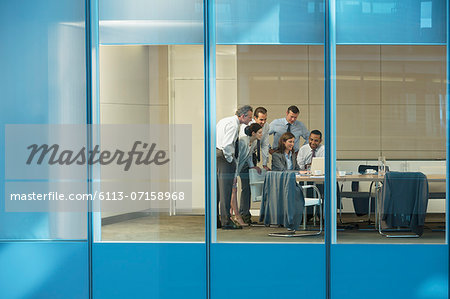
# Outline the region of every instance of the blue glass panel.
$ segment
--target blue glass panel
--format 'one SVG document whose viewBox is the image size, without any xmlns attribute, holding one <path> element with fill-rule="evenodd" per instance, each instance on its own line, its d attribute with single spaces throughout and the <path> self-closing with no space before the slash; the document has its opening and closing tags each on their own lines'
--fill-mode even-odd
<svg viewBox="0 0 450 299">
<path fill-rule="evenodd" d="M 401 245 L 385 244 L 369 245 L 347 244 L 340 244 L 332 246 L 332 286 L 333 298 L 365 298 L 372 299 L 387 298 L 447 298 L 448 292 L 448 245 L 421 245 L 405 244 Z M 341 271 L 344 269 L 353 269 L 350 271 Z M 355 275 L 355 271 L 360 272 Z"/>
<path fill-rule="evenodd" d="M 87 242 L 14 242 L 10 243 L 0 243 L 0 298 L 19 299 L 25 298 L 30 299 L 55 298 L 76 299 L 85 298 L 89 298 Z"/>
<path fill-rule="evenodd" d="M 139 244 L 113 243 L 94 243 L 93 252 L 93 272 L 94 298 L 182 298 L 206 298 L 206 269 L 205 244 L 189 244 L 143 243 Z"/>
<path fill-rule="evenodd" d="M 14 213 L 4 213 L 5 154 L 4 149 L 5 135 L 4 124 L 21 124 L 69 123 L 76 124 L 86 123 L 85 31 L 84 26 L 85 7 L 83 1 L 74 0 L 66 1 L 55 0 L 37 1 L 0 1 L 0 35 L 2 42 L 0 49 L 0 89 L 2 93 L 2 101 L 0 101 L 0 181 L 0 239 L 82 239 L 86 238 L 86 216 L 78 214 Z"/>
<path fill-rule="evenodd" d="M 400 0 L 337 0 L 337 43 L 342 44 L 440 44 L 446 43 L 446 1 L 438 0 L 410 0 L 406 1 Z"/>
<path fill-rule="evenodd" d="M 211 271 L 211 298 L 224 299 L 236 296 L 241 298 L 325 298 L 325 246 L 321 244 L 246 244 L 238 243 L 232 244 L 216 243 L 211 245 Z M 233 265 L 241 265 L 240 269 L 232 266 Z"/>
<path fill-rule="evenodd" d="M 128 0 L 99 0 L 99 38 L 101 44 L 201 44 L 203 41 L 203 0 Z"/>
<path fill-rule="evenodd" d="M 235 0 L 216 0 L 217 23 L 216 32 L 218 44 L 323 44 L 324 40 L 324 0 L 251 0 L 247 1 Z"/>
</svg>

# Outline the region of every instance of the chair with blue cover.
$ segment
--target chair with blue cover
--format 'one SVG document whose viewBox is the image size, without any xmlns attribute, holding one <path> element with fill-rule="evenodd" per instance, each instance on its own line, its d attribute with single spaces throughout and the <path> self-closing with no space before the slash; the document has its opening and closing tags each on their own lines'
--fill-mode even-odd
<svg viewBox="0 0 450 299">
<path fill-rule="evenodd" d="M 265 169 L 261 169 L 261 173 L 259 174 L 256 169 L 249 169 L 249 182 L 251 194 L 251 201 L 254 202 L 260 202 L 262 198 L 264 179 L 265 179 L 266 171 Z"/>
<path fill-rule="evenodd" d="M 322 201 L 319 190 L 313 185 L 309 185 L 304 187 L 299 185 L 296 181 L 296 173 L 291 171 L 271 171 L 266 173 L 263 189 L 263 193 L 260 212 L 260 222 L 263 222 L 266 226 L 273 225 L 281 225 L 288 229 L 288 232 L 282 233 L 271 233 L 270 236 L 295 237 L 317 235 L 322 234 L 322 211 L 321 207 Z M 303 225 L 305 229 L 305 214 L 307 206 L 314 206 L 320 208 L 320 228 L 319 232 L 296 234 L 299 229 L 303 214 Z M 305 195 L 305 190 L 310 187 L 316 191 L 317 198 L 307 198 Z"/>
<path fill-rule="evenodd" d="M 423 233 L 424 225 L 428 202 L 429 190 L 427 177 L 422 172 L 390 172 L 385 174 L 382 191 L 381 202 L 379 206 L 381 211 L 378 225 L 379 233 L 387 237 L 420 237 Z M 398 231 L 402 228 L 407 228 L 415 234 L 387 234 L 386 228 L 382 228 L 382 221 L 386 224 L 387 228 L 393 228 Z"/>
</svg>

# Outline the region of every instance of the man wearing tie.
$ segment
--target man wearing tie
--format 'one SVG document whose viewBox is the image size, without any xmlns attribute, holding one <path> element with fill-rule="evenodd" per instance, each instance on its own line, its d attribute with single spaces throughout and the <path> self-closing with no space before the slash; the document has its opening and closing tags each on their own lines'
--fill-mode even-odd
<svg viewBox="0 0 450 299">
<path fill-rule="evenodd" d="M 299 150 L 300 146 L 300 137 L 304 138 L 306 144 L 308 142 L 309 132 L 305 125 L 301 122 L 297 120 L 300 110 L 295 106 L 290 106 L 287 110 L 285 118 L 275 119 L 270 123 L 270 127 L 269 134 L 274 134 L 272 149 L 270 151 L 271 155 L 275 151 L 278 145 L 279 138 L 285 133 L 288 132 L 292 133 L 295 137 L 295 142 L 293 151 L 297 154 Z"/>
<path fill-rule="evenodd" d="M 236 158 L 238 154 L 235 150 L 238 140 L 239 128 L 240 124 L 248 124 L 252 118 L 252 114 L 253 110 L 251 106 L 246 105 L 239 108 L 234 116 L 224 118 L 217 123 L 216 128 L 216 148 L 217 170 L 217 195 L 218 207 L 220 207 L 220 222 L 218 219 L 218 227 L 222 227 L 222 229 L 237 229 L 243 227 L 236 226 L 230 218 L 230 208 L 232 189 L 236 183 L 236 179 L 234 178 L 236 169 Z"/>
<path fill-rule="evenodd" d="M 311 165 L 312 159 L 314 157 L 324 157 L 324 147 L 321 143 L 322 139 L 322 133 L 318 130 L 312 130 L 309 136 L 309 143 L 302 146 L 299 151 L 297 158 L 297 162 L 301 170 L 309 170 Z"/>
<path fill-rule="evenodd" d="M 257 145 L 254 152 L 252 153 L 253 159 L 253 165 L 249 165 L 246 163 L 239 174 L 241 181 L 241 194 L 239 207 L 239 211 L 245 223 L 252 224 L 250 209 L 250 199 L 251 197 L 249 181 L 249 168 L 255 168 L 260 173 L 261 171 L 257 164 L 262 160 L 263 169 L 270 170 L 267 166 L 269 151 L 269 125 L 266 124 L 267 118 L 267 110 L 263 107 L 259 107 L 254 110 L 253 119 L 247 124 L 258 123 L 262 128 L 262 136 L 261 140 L 257 140 Z M 245 131 L 246 125 L 241 125 L 239 136 L 241 137 L 246 136 Z"/>
<path fill-rule="evenodd" d="M 324 157 L 325 146 L 321 145 L 322 137 L 322 133 L 318 130 L 312 130 L 309 136 L 308 144 L 303 145 L 300 149 L 298 153 L 297 159 L 297 163 L 301 171 L 310 170 L 311 165 L 313 157 Z M 314 216 L 312 207 L 307 207 L 307 220 Z M 319 184 L 317 185 L 322 195 L 324 190 L 324 184 Z M 312 189 L 307 189 L 307 196 L 312 197 Z M 307 184 L 314 184 L 311 182 L 307 182 Z"/>
</svg>

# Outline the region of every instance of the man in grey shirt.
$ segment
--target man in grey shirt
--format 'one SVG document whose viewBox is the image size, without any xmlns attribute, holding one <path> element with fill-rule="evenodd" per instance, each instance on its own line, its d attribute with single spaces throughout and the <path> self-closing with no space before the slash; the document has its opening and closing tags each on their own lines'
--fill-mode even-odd
<svg viewBox="0 0 450 299">
<path fill-rule="evenodd" d="M 283 134 L 287 132 L 291 132 L 295 137 L 295 142 L 293 151 L 297 154 L 299 150 L 300 146 L 300 137 L 303 137 L 305 145 L 308 141 L 310 133 L 306 127 L 303 123 L 297 120 L 300 112 L 297 106 L 290 106 L 287 110 L 285 118 L 281 118 L 273 120 L 270 124 L 269 134 L 274 135 L 273 143 L 270 151 L 271 155 L 277 148 L 279 139 Z"/>
</svg>

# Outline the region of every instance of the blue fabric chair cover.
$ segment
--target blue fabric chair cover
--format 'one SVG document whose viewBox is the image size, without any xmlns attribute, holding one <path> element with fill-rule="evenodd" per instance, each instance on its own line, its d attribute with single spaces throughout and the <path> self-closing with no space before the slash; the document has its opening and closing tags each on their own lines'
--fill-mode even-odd
<svg viewBox="0 0 450 299">
<path fill-rule="evenodd" d="M 304 199 L 301 187 L 297 184 L 295 172 L 291 171 L 285 171 L 281 172 L 277 171 L 268 171 L 265 177 L 263 188 L 263 193 L 260 212 L 260 221 L 267 225 L 273 224 L 278 225 L 282 225 L 287 228 L 297 230 L 301 223 L 304 206 Z"/>
<path fill-rule="evenodd" d="M 383 187 L 383 219 L 389 227 L 409 227 L 412 231 L 418 235 L 422 234 L 426 215 L 428 200 L 428 181 L 425 175 L 420 172 L 390 172 L 385 175 Z"/>
</svg>

